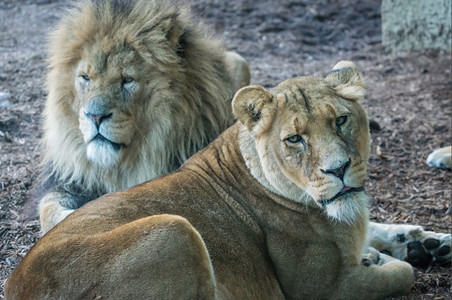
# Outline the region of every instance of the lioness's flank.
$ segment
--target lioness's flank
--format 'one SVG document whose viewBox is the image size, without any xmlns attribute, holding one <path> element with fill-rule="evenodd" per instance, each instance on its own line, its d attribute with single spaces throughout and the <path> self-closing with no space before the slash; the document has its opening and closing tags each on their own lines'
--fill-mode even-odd
<svg viewBox="0 0 452 300">
<path fill-rule="evenodd" d="M 236 90 L 249 83 L 249 71 L 246 61 L 237 54 L 225 51 L 224 45 L 207 31 L 206 27 L 194 17 L 188 8 L 174 1 L 154 0 L 123 1 L 119 0 L 81 0 L 64 15 L 51 36 L 50 43 L 50 70 L 47 80 L 48 95 L 44 114 L 43 157 L 41 174 L 34 198 L 40 200 L 39 210 L 42 230 L 45 233 L 80 206 L 106 193 L 118 191 L 168 173 L 176 169 L 193 154 L 204 147 L 233 123 L 231 100 Z"/>
<path fill-rule="evenodd" d="M 369 130 L 366 114 L 357 101 L 365 94 L 360 74 L 351 62 L 340 62 L 326 78 L 303 77 L 287 80 L 270 91 L 258 86 L 244 87 L 233 99 L 233 110 L 238 122 L 227 130 L 209 146 L 192 157 L 176 172 L 121 192 L 106 195 L 87 204 L 69 216 L 42 238 L 30 251 L 8 279 L 6 286 L 6 299 L 66 298 L 165 299 L 377 299 L 409 292 L 413 281 L 413 270 L 409 264 L 375 252 L 363 265 L 361 259 L 365 244 L 368 221 L 367 198 L 363 188 L 366 177 L 366 165 L 369 154 Z"/>
</svg>

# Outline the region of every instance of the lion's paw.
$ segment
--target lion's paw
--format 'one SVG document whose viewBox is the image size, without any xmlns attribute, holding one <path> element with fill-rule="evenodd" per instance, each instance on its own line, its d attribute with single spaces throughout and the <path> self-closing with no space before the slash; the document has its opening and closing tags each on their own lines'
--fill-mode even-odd
<svg viewBox="0 0 452 300">
<path fill-rule="evenodd" d="M 451 234 L 446 234 L 427 231 L 422 231 L 421 235 L 422 237 L 418 240 L 413 240 L 407 244 L 407 256 L 405 259 L 406 261 L 415 266 L 428 266 L 431 262 L 435 262 L 441 264 L 451 263 Z"/>
<path fill-rule="evenodd" d="M 375 248 L 370 247 L 367 249 L 367 253 L 366 253 L 362 255 L 361 264 L 365 266 L 377 265 L 381 265 L 380 254 Z"/>
<path fill-rule="evenodd" d="M 380 265 L 386 264 L 389 261 L 394 260 L 394 258 L 379 252 L 379 251 L 372 247 L 368 247 L 366 250 L 366 253 L 362 255 L 361 264 L 365 266 Z"/>
<path fill-rule="evenodd" d="M 401 261 L 383 252 L 379 252 L 379 251 L 372 247 L 368 247 L 366 250 L 366 253 L 362 255 L 361 264 L 365 266 L 369 266 L 376 265 L 380 266 L 383 265 L 393 262 L 399 262 Z"/>
<path fill-rule="evenodd" d="M 420 227 L 415 226 L 404 233 L 398 233 L 395 238 L 396 242 L 402 244 L 406 247 L 403 259 L 408 262 L 413 266 L 426 267 L 432 263 L 445 264 L 451 262 L 451 234 L 438 233 L 430 231 L 425 231 Z"/>
<path fill-rule="evenodd" d="M 429 154 L 426 161 L 428 165 L 433 167 L 445 169 L 450 169 L 452 164 L 451 158 L 452 154 L 451 151 L 451 147 L 445 147 L 436 150 Z"/>
</svg>

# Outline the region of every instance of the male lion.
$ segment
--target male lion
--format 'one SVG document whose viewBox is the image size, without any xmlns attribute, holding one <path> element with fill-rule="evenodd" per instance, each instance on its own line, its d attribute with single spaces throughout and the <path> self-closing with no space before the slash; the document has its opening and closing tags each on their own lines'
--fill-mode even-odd
<svg viewBox="0 0 452 300">
<path fill-rule="evenodd" d="M 6 283 L 6 299 L 50 298 L 85 299 L 116 298 L 139 299 L 377 299 L 408 292 L 413 282 L 413 271 L 409 264 L 372 250 L 364 264 L 360 258 L 365 247 L 368 222 L 367 196 L 364 191 L 367 160 L 369 156 L 369 128 L 366 114 L 357 101 L 365 94 L 360 73 L 351 62 L 340 62 L 326 78 L 305 77 L 288 80 L 269 91 L 259 86 L 251 86 L 240 89 L 233 99 L 233 110 L 238 121 L 211 144 L 188 160 L 178 171 L 118 193 L 109 194 L 87 204 L 69 216 L 48 233 L 33 247 L 14 271 Z M 450 259 L 450 235 L 427 232 L 416 226 L 396 225 L 382 225 L 370 223 L 369 243 L 378 247 L 394 247 L 396 256 L 405 259 L 411 245 L 422 242 L 434 256 Z"/>
<path fill-rule="evenodd" d="M 106 0 L 94 1 L 84 0 L 74 6 L 62 20 L 51 37 L 50 50 L 50 71 L 47 82 L 48 96 L 44 114 L 43 169 L 36 198 L 41 198 L 39 207 L 42 229 L 44 233 L 85 203 L 106 193 L 121 190 L 161 175 L 166 174 L 180 166 L 184 161 L 215 138 L 233 122 L 230 102 L 235 91 L 242 86 L 249 84 L 249 71 L 245 60 L 235 53 L 225 52 L 222 44 L 207 33 L 205 27 L 195 19 L 187 8 L 170 1 L 157 0 L 119 1 Z"/>
</svg>

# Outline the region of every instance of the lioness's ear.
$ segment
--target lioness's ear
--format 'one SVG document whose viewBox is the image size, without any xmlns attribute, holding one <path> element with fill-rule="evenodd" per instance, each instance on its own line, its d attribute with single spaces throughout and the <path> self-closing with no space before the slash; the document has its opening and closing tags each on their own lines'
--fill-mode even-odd
<svg viewBox="0 0 452 300">
<path fill-rule="evenodd" d="M 330 86 L 335 90 L 337 95 L 346 99 L 351 100 L 357 101 L 361 99 L 365 96 L 364 80 L 363 80 L 362 76 L 354 64 L 350 61 L 339 61 L 328 74 L 325 79 Z"/>
<path fill-rule="evenodd" d="M 244 87 L 237 91 L 233 99 L 232 104 L 233 112 L 235 116 L 241 123 L 247 127 L 250 132 L 253 131 L 258 123 L 262 123 L 262 119 L 268 116 L 268 110 L 270 105 L 273 101 L 273 97 L 271 93 L 261 86 L 255 85 Z"/>
</svg>

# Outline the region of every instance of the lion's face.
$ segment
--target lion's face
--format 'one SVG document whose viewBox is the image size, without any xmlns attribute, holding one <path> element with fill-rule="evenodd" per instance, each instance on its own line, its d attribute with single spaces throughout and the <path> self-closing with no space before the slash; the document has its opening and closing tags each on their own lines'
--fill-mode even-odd
<svg viewBox="0 0 452 300">
<path fill-rule="evenodd" d="M 127 49 L 122 49 L 107 55 L 101 51 L 87 55 L 78 63 L 74 76 L 74 86 L 75 94 L 73 108 L 77 111 L 79 120 L 79 127 L 86 145 L 86 155 L 89 160 L 102 166 L 109 167 L 116 165 L 127 148 L 131 146 L 136 133 L 136 119 L 137 113 L 134 109 L 143 92 L 143 83 L 139 81 L 142 76 L 140 68 L 135 67 L 140 65 L 140 57 L 132 51 Z"/>
<path fill-rule="evenodd" d="M 81 1 L 76 3 L 62 19 L 50 37 L 49 52 L 50 70 L 46 81 L 48 94 L 44 113 L 43 136 L 43 175 L 41 181 L 55 181 L 62 184 L 79 186 L 92 197 L 126 188 L 167 173 L 175 169 L 193 154 L 205 146 L 230 125 L 233 120 L 230 100 L 237 86 L 233 76 L 235 67 L 226 65 L 228 56 L 221 41 L 213 37 L 193 16 L 188 7 L 176 5 L 170 1 Z"/>
<path fill-rule="evenodd" d="M 367 117 L 364 111 L 354 98 L 354 94 L 340 93 L 332 80 L 308 77 L 285 81 L 270 92 L 258 86 L 245 88 L 238 92 L 234 100 L 234 111 L 239 120 L 246 125 L 253 138 L 255 150 L 261 165 L 256 172 L 256 166 L 251 166 L 253 174 L 272 190 L 297 202 L 313 201 L 324 208 L 328 214 L 340 220 L 351 222 L 361 210 L 364 184 L 367 177 L 366 166 L 369 153 L 369 133 Z M 328 76 L 342 76 L 339 71 Z M 362 85 L 362 81 L 352 83 L 356 86 Z"/>
</svg>

